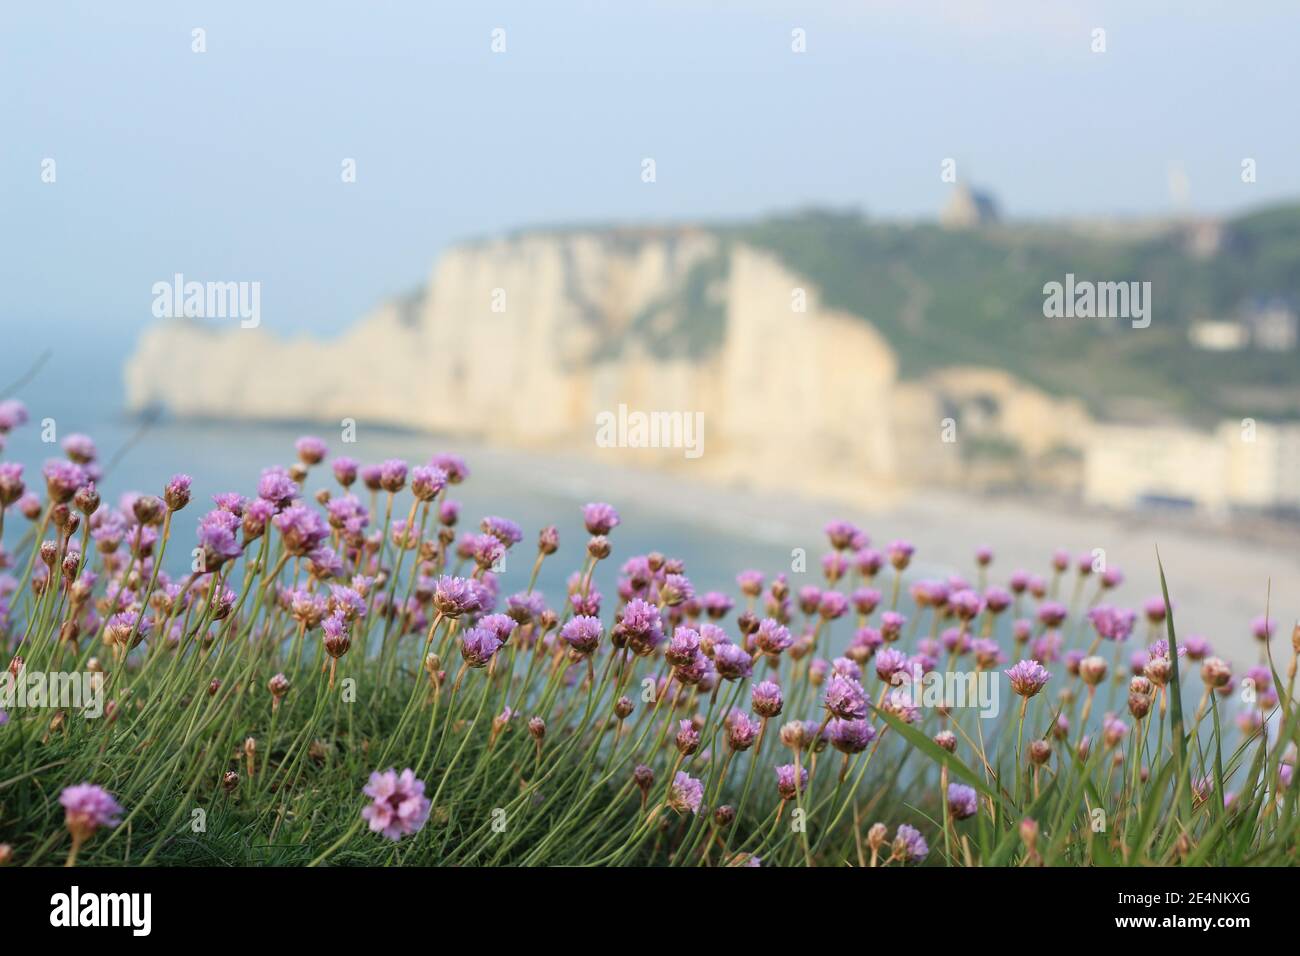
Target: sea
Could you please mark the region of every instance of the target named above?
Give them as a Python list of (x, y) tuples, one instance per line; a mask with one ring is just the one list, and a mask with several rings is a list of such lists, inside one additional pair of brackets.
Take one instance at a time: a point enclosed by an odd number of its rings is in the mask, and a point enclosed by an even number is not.
[[(997, 554), (987, 581), (1001, 584), (1016, 567), (1046, 576), (1052, 550), (1062, 546), (1077, 555), (1101, 550), (1125, 575), (1125, 584), (1106, 601), (1135, 608), (1160, 592), (1157, 547), (1168, 578), (1178, 633), (1205, 635), (1219, 654), (1241, 666), (1257, 663), (1264, 647), (1251, 635), (1251, 619), (1267, 611), (1277, 630), (1272, 647), (1282, 671), (1290, 657), (1290, 635), (1300, 609), (1300, 542), (1235, 536), (1231, 526), (1211, 531), (1200, 525), (1157, 521), (1138, 515), (1088, 513), (1005, 497), (993, 498), (923, 488), (877, 509), (817, 498), (800, 487), (798, 463), (791, 462), (789, 490), (771, 492), (692, 481), (688, 476), (631, 466), (619, 467), (575, 453), (544, 453), (495, 447), (459, 437), (359, 426), (353, 443), (343, 443), (337, 425), (139, 418), (125, 411), (121, 370), (129, 342), (70, 341), (42, 356), (11, 345), (0, 357), (0, 397), (17, 397), (28, 405), (31, 422), (7, 437), (3, 458), (24, 462), (29, 484), (38, 483), (41, 463), (62, 453), (57, 444), (74, 431), (93, 437), (107, 472), (100, 491), (110, 503), (127, 491), (159, 493), (171, 474), (192, 475), (195, 500), (178, 524), (181, 535), (203, 514), (212, 495), (229, 490), (252, 495), (262, 468), (293, 463), (295, 438), (315, 433), (331, 445), (331, 454), (347, 454), (365, 463), (397, 457), (419, 465), (438, 452), (456, 452), (468, 461), (472, 476), (450, 493), (462, 506), (462, 527), (476, 527), (482, 516), (499, 515), (519, 523), (527, 536), (507, 563), (501, 588), (506, 595), (527, 584), (537, 530), (552, 523), (560, 530), (562, 550), (545, 563), (539, 586), (552, 603), (560, 603), (568, 574), (582, 565), (584, 536), (580, 507), (588, 501), (608, 501), (619, 509), (623, 522), (611, 535), (614, 551), (594, 578), (612, 605), (618, 566), (629, 556), (655, 551), (682, 559), (697, 591), (722, 590), (736, 597), (735, 574), (744, 569), (787, 574), (793, 587), (820, 583), (820, 557), (829, 549), (822, 528), (831, 519), (844, 518), (864, 529), (879, 549), (898, 537), (912, 541), (918, 550), (909, 578), (959, 575), (975, 583), (974, 549), (988, 544)], [(316, 468), (307, 489), (333, 485), (327, 467)], [(847, 641), (849, 628), (839, 627), (837, 641)], [(912, 612), (905, 598), (899, 610)]]

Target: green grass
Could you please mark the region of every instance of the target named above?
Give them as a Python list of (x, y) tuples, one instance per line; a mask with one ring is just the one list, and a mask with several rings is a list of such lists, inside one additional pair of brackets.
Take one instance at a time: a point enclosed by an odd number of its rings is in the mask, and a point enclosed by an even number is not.
[[(1080, 397), (1098, 414), (1117, 409), (1116, 401), (1142, 400), (1201, 423), (1261, 413), (1260, 394), (1268, 395), (1268, 416), (1300, 415), (1300, 396), (1294, 386), (1295, 353), (1197, 351), (1186, 336), (1194, 319), (1234, 317), (1252, 299), (1280, 297), (1296, 308), (1300, 301), (1300, 206), (1282, 206), (1240, 216), (1225, 223), (1226, 240), (1218, 255), (1196, 259), (1176, 236), (1101, 239), (1049, 225), (1007, 224), (970, 232), (945, 230), (936, 225), (874, 222), (854, 214), (808, 212), (720, 229), (723, 235), (773, 251), (792, 269), (816, 283), (826, 304), (863, 317), (879, 328), (899, 355), (901, 373), (909, 378), (952, 365), (985, 365), (1003, 369), (1054, 394)], [(1063, 280), (1067, 273), (1092, 281), (1151, 281), (1154, 316), (1150, 328), (1135, 331), (1122, 322), (1043, 318), (1044, 283)]]
[[(930, 843), (927, 865), (1276, 865), (1296, 862), (1298, 789), (1277, 784), (1300, 718), (1291, 703), (1295, 666), (1271, 679), (1284, 692), (1263, 716), (1273, 732), (1237, 734), (1229, 715), (1251, 705), (1201, 692), (1197, 666), (1186, 663), (1150, 706), (1115, 747), (1103, 746), (1097, 725), (1103, 709), (1123, 712), (1128, 674), (1111, 672), (1085, 711), (1086, 687), (1056, 661), (1046, 690), (1026, 703), (1021, 753), (1020, 704), (997, 669), (1002, 713), (984, 720), (971, 709), (923, 710), (913, 725), (874, 707), (869, 717), (879, 735), (864, 753), (845, 755), (830, 747), (788, 747), (780, 725), (793, 717), (822, 723), (821, 687), (809, 680), (810, 653), (758, 659), (753, 680), (722, 681), (713, 692), (678, 684), (656, 697), (654, 680), (669, 673), (661, 652), (640, 658), (610, 645), (617, 610), (606, 604), (604, 637), (590, 667), (548, 639), (567, 615), (524, 622), (485, 668), (464, 667), (457, 647), (469, 621), (439, 617), (424, 580), (444, 571), (486, 576), (445, 551), (430, 528), (422, 561), (391, 546), (348, 554), (349, 571), (384, 568), (390, 584), (365, 596), (373, 611), (353, 626), (353, 642), (331, 680), (318, 629), (303, 634), (266, 583), (271, 568), (279, 583), (324, 591), (273, 529), (217, 574), (239, 597), (233, 614), (217, 621), (203, 575), (195, 575), (192, 606), (167, 606), (134, 559), (119, 567), (157, 619), (179, 622), (177, 647), (149, 637), (125, 657), (92, 629), (72, 643), (55, 640), (70, 613), (66, 593), (22, 587), (11, 597), (7, 662), (20, 639), (25, 671), (101, 669), (113, 715), (95, 721), (55, 708), (12, 708), (0, 735), (0, 843), (8, 844), (12, 865), (59, 865), (71, 849), (58, 799), (63, 788), (87, 780), (111, 791), (126, 811), (119, 827), (100, 830), (79, 849), (78, 865), (718, 865), (760, 858), (765, 865), (902, 865), (890, 845), (900, 823), (916, 826)], [(434, 804), (426, 827), (393, 843), (362, 826), (363, 788), (372, 770), (413, 767)], [(780, 678), (786, 711), (766, 724), (759, 746), (731, 754), (722, 720), (733, 706), (750, 711), (750, 684), (766, 676)], [(790, 624), (823, 658), (844, 647), (858, 626), (878, 625), (881, 610), (827, 622), (793, 609)], [(1068, 647), (1092, 643), (1082, 613), (1101, 597), (1063, 577), (1052, 589), (1078, 594), (1063, 633)], [(665, 806), (674, 769), (701, 780), (705, 807), (697, 816)], [(941, 780), (975, 788), (979, 811), (967, 820), (944, 819)], [(955, 618), (919, 610), (904, 632), (903, 649), (956, 624)], [(774, 767), (792, 762), (811, 770), (808, 786), (785, 802), (776, 793)], [(1027, 654), (1010, 637), (1010, 611), (969, 625), (996, 638), (1011, 661)], [(386, 618), (379, 610), (389, 589), (423, 603), (426, 619)], [(38, 528), (10, 515), (16, 573), (27, 566)], [(673, 744), (678, 720), (696, 718), (704, 738), (698, 752), (683, 757)], [(161, 530), (160, 547), (188, 550), (190, 546), (187, 510)], [(568, 542), (552, 560), (589, 574), (595, 566), (578, 542)], [(100, 574), (93, 600), (108, 610), (103, 586), (115, 573), (94, 553), (80, 573)], [(872, 583), (889, 596), (894, 574), (887, 568), (874, 583), (849, 575), (837, 589)], [(862, 683), (877, 705), (885, 689), (868, 661)], [(280, 672), (292, 686), (276, 709), (267, 682)], [(631, 777), (638, 763), (654, 769), (654, 783), (643, 793)], [(1047, 741), (1050, 756), (1040, 767), (1026, 756), (1035, 740)], [(721, 625), (734, 641), (744, 598)], [(615, 718), (615, 701), (625, 693), (635, 705), (625, 720)], [(709, 810), (726, 803), (735, 821), (719, 827)], [(932, 740), (941, 729), (957, 735), (953, 754)], [(525, 726), (533, 716), (546, 722), (540, 745)], [(661, 607), (666, 622), (684, 621), (681, 608)], [(425, 642), (440, 657), (432, 672), (425, 664)], [(403, 495), (391, 509), (400, 516), (413, 507)], [(1025, 818), (1035, 821), (1037, 837), (1021, 836)], [(1063, 736), (1052, 732), (1059, 715), (1071, 723)], [(967, 656), (938, 668), (973, 666)], [(1172, 612), (1166, 636), (1178, 645)], [(494, 721), (509, 706), (514, 719)]]

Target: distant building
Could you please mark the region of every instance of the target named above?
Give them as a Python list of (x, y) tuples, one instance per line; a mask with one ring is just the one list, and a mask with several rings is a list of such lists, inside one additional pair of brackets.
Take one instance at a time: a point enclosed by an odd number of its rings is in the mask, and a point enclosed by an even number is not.
[(964, 184), (958, 184), (940, 216), (940, 223), (947, 229), (969, 229), (988, 225), (999, 221), (1000, 217), (996, 202), (991, 194), (974, 190)]
[(1178, 427), (1122, 426), (1100, 425), (1091, 430), (1085, 452), (1083, 497), (1089, 502), (1121, 509), (1137, 507), (1150, 502), (1183, 503), (1195, 507), (1218, 511), (1227, 504), (1227, 483), (1228, 457), (1224, 445), (1216, 436)]
[(1213, 257), (1222, 249), (1226, 238), (1223, 224), (1214, 220), (1203, 219), (1187, 222), (1182, 228), (1184, 248), (1192, 257), (1203, 260)]
[(1229, 320), (1200, 320), (1193, 323), (1189, 331), (1189, 339), (1194, 347), (1206, 351), (1226, 352), (1244, 349), (1250, 344), (1250, 329), (1241, 323)]
[(1241, 422), (1229, 421), (1222, 424), (1216, 434), (1228, 453), (1227, 499), (1235, 506), (1265, 509), (1300, 509), (1300, 423), (1272, 423), (1247, 421)]
[(1237, 319), (1202, 319), (1194, 321), (1188, 331), (1188, 339), (1194, 347), (1206, 351), (1226, 352), (1241, 350), (1250, 347), (1260, 351), (1277, 352), (1295, 351), (1300, 340), (1300, 319), (1287, 302), (1279, 298), (1255, 300), (1243, 306)]
[(1300, 422), (1269, 423), (1247, 420), (1223, 422), (1215, 431), (1207, 433), (1181, 427), (1161, 427), (1098, 425), (1090, 430), (1084, 457), (1084, 499), (1092, 503), (1123, 509), (1158, 503), (1179, 504), (1206, 511), (1300, 509)]
[(1281, 298), (1254, 301), (1244, 310), (1243, 321), (1249, 328), (1252, 340), (1256, 348), (1267, 351), (1282, 352), (1295, 350), (1297, 342), (1297, 327), (1300, 323), (1294, 310)]

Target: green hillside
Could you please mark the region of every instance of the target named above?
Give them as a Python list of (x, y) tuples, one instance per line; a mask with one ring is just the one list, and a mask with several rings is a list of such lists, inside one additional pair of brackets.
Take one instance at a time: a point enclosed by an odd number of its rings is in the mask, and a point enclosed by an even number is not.
[[(1002, 224), (975, 231), (948, 231), (934, 224), (875, 223), (856, 215), (811, 211), (718, 230), (725, 235), (776, 252), (791, 267), (819, 285), (826, 303), (867, 317), (884, 333), (898, 352), (905, 377), (954, 363), (1000, 366), (1052, 392), (1079, 396), (1099, 415), (1119, 415), (1136, 406), (1205, 422), (1226, 416), (1274, 417), (1300, 415), (1300, 352), (1206, 352), (1191, 347), (1187, 332), (1194, 318), (1230, 318), (1251, 301), (1281, 297), (1295, 307), (1300, 301), (1300, 205), (1249, 214), (1227, 222), (1220, 251), (1206, 258), (1193, 257), (1183, 236), (1175, 231), (1134, 239), (1093, 238), (1061, 227)], [(1092, 281), (1151, 281), (1153, 302), (1151, 327), (1133, 330), (1127, 320), (1048, 319), (1043, 316), (1044, 283), (1064, 280), (1067, 273)]]

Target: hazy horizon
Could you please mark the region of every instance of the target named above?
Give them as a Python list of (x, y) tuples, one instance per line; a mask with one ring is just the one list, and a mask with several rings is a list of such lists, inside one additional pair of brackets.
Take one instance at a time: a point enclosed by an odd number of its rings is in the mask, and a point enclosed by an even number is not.
[[(423, 285), (438, 254), (456, 241), (569, 222), (723, 222), (811, 206), (859, 209), (875, 219), (934, 218), (953, 186), (940, 180), (940, 162), (955, 158), (959, 181), (991, 190), (1013, 220), (1231, 214), (1300, 197), (1300, 130), (1281, 120), (1300, 71), (1287, 46), (1298, 17), (1285, 3), (1262, 4), (1247, 17), (1223, 3), (1096, 4), (1086, 13), (1029, 2), (887, 3), (656, 3), (632, 9), (563, 2), (540, 9), (508, 2), (468, 10), (311, 5), (11, 5), (0, 14), (0, 74), (9, 148), (0, 157), (0, 200), (11, 236), (0, 272), (9, 291), (0, 322), (23, 329), (36, 354), (71, 332), (103, 342), (135, 335), (149, 323), (150, 285), (173, 274), (261, 281), (277, 333), (336, 333), (379, 300)], [(1241, 182), (1241, 158), (1259, 163), (1256, 183)], [(657, 182), (641, 183), (640, 162), (655, 158)], [(356, 159), (356, 183), (341, 183), (341, 162)], [(1090, 51), (1096, 27), (1106, 30), (1106, 52)], [(205, 53), (191, 52), (194, 28), (205, 29)], [(56, 160), (57, 181), (41, 182), (44, 160)], [(794, 29), (805, 30), (806, 53), (791, 52)], [(505, 52), (490, 50), (496, 28), (505, 29)]]

